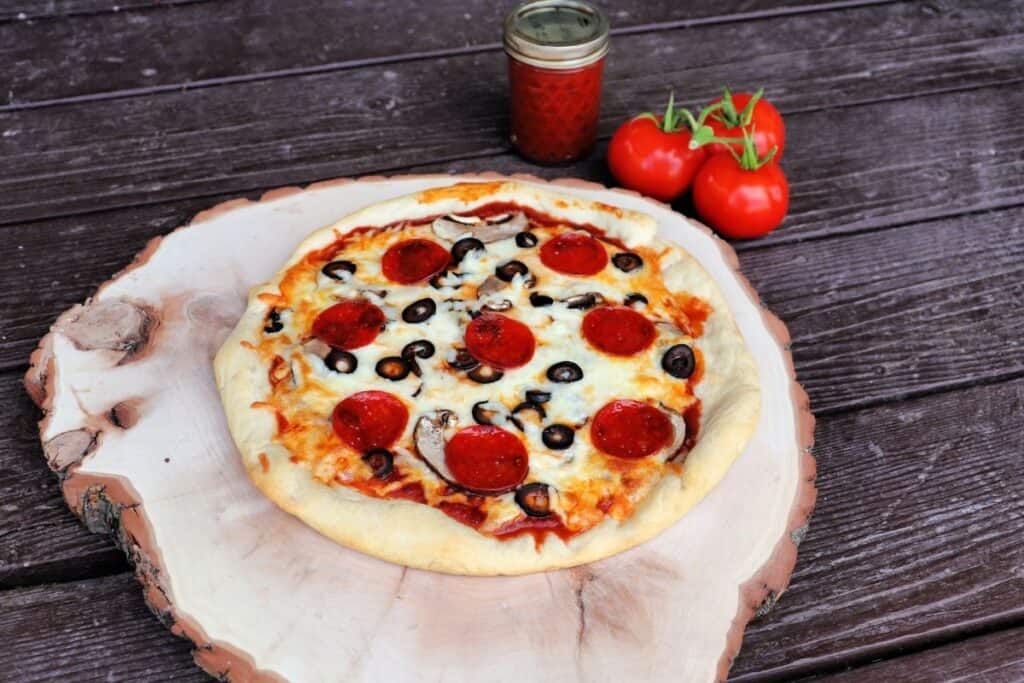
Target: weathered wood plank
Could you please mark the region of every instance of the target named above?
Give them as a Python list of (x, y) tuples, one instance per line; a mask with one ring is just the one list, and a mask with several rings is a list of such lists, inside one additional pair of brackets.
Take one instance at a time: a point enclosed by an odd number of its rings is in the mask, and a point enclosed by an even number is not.
[[(441, 0), (416, 4), (416, 22), (404, 21), (402, 8), (370, 0), (341, 3), (324, 0), (306, 0), (283, 3), (268, 0), (220, 0), (216, 2), (126, 10), (78, 17), (73, 21), (0, 24), (0, 62), (16, 67), (0, 73), (0, 91), (6, 104), (20, 106), (72, 97), (97, 97), (103, 94), (144, 92), (312, 70), (336, 70), (380, 60), (404, 59), (482, 49), (499, 50), (502, 21), (511, 4), (479, 0)], [(813, 0), (769, 0), (755, 4), (747, 0), (680, 2), (659, 0), (621, 4), (609, 10), (615, 31), (647, 30), (657, 26), (681, 27), (879, 3), (893, 0), (844, 0), (828, 2)], [(9, 12), (36, 16), (39, 10), (5, 10), (0, 0), (0, 20)]]
[(59, 681), (189, 681), (197, 683), (211, 680), (191, 663), (189, 642), (173, 636), (157, 621), (144, 604), (140, 587), (131, 574), (123, 573), (115, 576), (66, 584), (18, 589), (0, 593), (0, 631), (5, 635), (0, 650), (0, 668), (4, 679), (21, 683)]
[[(1024, 323), (1019, 313), (1024, 302), (1024, 208), (995, 213), (753, 251), (742, 255), (742, 266), (768, 306), (789, 323), (798, 374), (819, 414), (984, 381), (992, 381), (1024, 372), (1024, 353), (1019, 352)], [(88, 232), (74, 219), (59, 220), (60, 227), (22, 233), (47, 235), (46, 239), (25, 240), (24, 263), (48, 264), (46, 268), (17, 269), (26, 276), (18, 293), (4, 294), (12, 288), (0, 285), (0, 301), (11, 311), (2, 359), (21, 368), (29, 350), (51, 318), (89, 293), (153, 233), (163, 232), (176, 218), (155, 213), (147, 219), (133, 209), (119, 223), (105, 221), (108, 230)], [(35, 466), (23, 482), (20, 478), (6, 498), (17, 501), (26, 494), (20, 491), (45, 473), (31, 429), (36, 412), (25, 399), (16, 404), (16, 376), (7, 374), (8, 392), (0, 392), (0, 405), (16, 405), (15, 413), (23, 426), (17, 441), (0, 447), (0, 457), (11, 461), (11, 471), (18, 471), (24, 462)], [(49, 543), (56, 531), (22, 533), (20, 529), (35, 517), (31, 505), (20, 505), (9, 517), (10, 533), (17, 535), (18, 566), (12, 564), (8, 582), (25, 582), (49, 563), (54, 562)], [(69, 514), (42, 520), (73, 538), (75, 524)], [(110, 562), (107, 545), (89, 549), (103, 562)], [(46, 493), (54, 509), (62, 509), (54, 487)], [(124, 256), (118, 264), (109, 263), (108, 249)], [(52, 245), (74, 242), (79, 248), (54, 250)]]
[(9, 21), (22, 21), (38, 19), (75, 17), (99, 13), (114, 13), (133, 10), (163, 8), (170, 6), (209, 1), (207, 0), (0, 0), (0, 22)]
[(850, 670), (839, 674), (812, 679), (816, 681), (823, 680), (829, 683), (856, 683), (862, 681), (885, 681), (889, 683), (943, 683), (954, 680), (959, 682), (982, 681), (986, 683), (1013, 683), (1024, 679), (1024, 628), (1017, 627), (971, 638), (944, 646), (886, 660)]
[[(989, 381), (1024, 371), (1024, 353), (1019, 352), (1024, 320), (1019, 314), (1024, 298), (1024, 209), (1014, 209), (862, 234), (745, 251), (741, 257), (743, 268), (768, 306), (790, 324), (797, 367), (818, 411), (837, 410), (980, 381)], [(0, 302), (6, 310), (6, 328), (0, 340), (0, 368), (21, 368), (39, 337), (61, 311), (86, 298), (94, 288), (131, 259), (150, 237), (168, 231), (207, 203), (192, 201), (180, 205), (138, 208), (5, 228), (14, 256), (7, 281), (0, 275)]]
[(0, 404), (8, 417), (6, 434), (0, 442), (0, 589), (33, 583), (72, 579), (125, 570), (128, 566), (124, 556), (108, 539), (88, 533), (65, 505), (56, 478), (48, 469), (41, 455), (36, 421), (38, 413), (22, 389), (19, 377), (13, 373), (0, 374)]
[[(818, 434), (820, 502), (789, 591), (771, 614), (751, 626), (733, 672), (738, 680), (789, 680), (827, 666), (859, 663), (898, 653), (897, 647), (921, 648), (990, 621), (1005, 623), (1024, 616), (1017, 597), (1024, 588), (1024, 553), (1017, 538), (1024, 515), (1024, 452), (1019, 437), (1024, 406), (1024, 380), (976, 387), (821, 419)], [(22, 589), (0, 594), (0, 628), (15, 623), (19, 637), (14, 646), (0, 649), (0, 670), (8, 670), (8, 662), (20, 662), (27, 681), (43, 666), (40, 653), (71, 650), (67, 661), (83, 667), (74, 680), (94, 680), (95, 671), (158, 668), (157, 677), (191, 674), (191, 665), (183, 647), (142, 610), (137, 587), (123, 575), (51, 588)], [(86, 616), (104, 620), (100, 629), (75, 623), (82, 604), (113, 606)], [(81, 604), (66, 595), (80, 596)]]
[[(0, 113), (0, 153), (9, 172), (0, 180), (0, 222), (6, 223), (75, 212), (236, 191), (505, 152), (504, 55), (493, 52), (164, 94)], [(686, 84), (686, 101), (710, 99), (724, 81), (740, 87), (764, 83), (795, 129), (802, 125), (794, 113), (1019, 80), (1024, 48), (1024, 12), (993, 13), (986, 4), (953, 9), (947, 0), (935, 12), (932, 5), (891, 5), (618, 37), (609, 70), (602, 131), (607, 135), (618, 121), (637, 109), (656, 106), (670, 83)], [(808, 159), (844, 142), (821, 131), (834, 131), (833, 118), (844, 114), (868, 130), (875, 149), (907, 148), (907, 160), (944, 153), (914, 130), (911, 139), (882, 140), (886, 119), (863, 120), (842, 110), (810, 119), (826, 126), (796, 136), (786, 159)], [(929, 116), (920, 122), (929, 132), (967, 126), (977, 117), (1005, 115), (1020, 88), (983, 102), (992, 112), (963, 108), (969, 100), (935, 99), (950, 111), (971, 111), (971, 117)], [(849, 170), (837, 160), (831, 168), (816, 163), (813, 175), (795, 175), (797, 196), (810, 178), (844, 179)], [(1007, 164), (1005, 147), (974, 150), (966, 163)], [(1000, 138), (1019, 138), (1020, 117), (1001, 118)], [(693, 64), (691, 54), (715, 53), (713, 62)], [(889, 164), (889, 179), (906, 171), (901, 164)], [(877, 156), (865, 161), (851, 148), (854, 161), (879, 166)], [(652, 75), (643, 63), (663, 65), (666, 70)], [(989, 127), (980, 133), (989, 140), (996, 132)], [(869, 74), (864, 64), (880, 64)]]
[(960, 636), (966, 627), (980, 628), (986, 623), (1024, 623), (1024, 607), (1018, 599), (1024, 589), (1024, 547), (1019, 543), (1024, 514), (1024, 380), (1019, 379), (820, 419), (815, 450), (818, 458), (818, 504), (789, 591), (770, 616), (751, 625), (733, 672), (742, 680), (789, 680), (844, 661), (857, 663), (892, 654), (893, 642), (904, 648), (918, 648)]

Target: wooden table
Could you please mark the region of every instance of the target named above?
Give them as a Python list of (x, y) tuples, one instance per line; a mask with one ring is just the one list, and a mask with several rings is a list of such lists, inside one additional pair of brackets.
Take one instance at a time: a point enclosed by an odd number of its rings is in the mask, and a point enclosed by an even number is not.
[(0, 404), (9, 418), (0, 440), (0, 680), (205, 680), (190, 660), (189, 644), (170, 635), (146, 609), (125, 557), (104, 537), (92, 535), (68, 512), (39, 451), (35, 409), (19, 385), (30, 351), (58, 313), (85, 298), (147, 242), (225, 198), (337, 176), (480, 170), (580, 177), (610, 183), (602, 157), (614, 125), (632, 113), (660, 106), (670, 85), (687, 106), (708, 100), (725, 82), (738, 89), (763, 85), (787, 118), (788, 142), (784, 162), (794, 199), (784, 227), (762, 240), (736, 244), (743, 267), (769, 307), (789, 324), (798, 374), (816, 411), (819, 501), (789, 591), (772, 611), (752, 624), (732, 672), (736, 680), (776, 681), (810, 676), (859, 681), (1021, 680), (1024, 665), (1024, 219), (1024, 1), (746, 0), (626, 0), (607, 6), (615, 28), (598, 147), (590, 159), (566, 168), (540, 169), (517, 158), (507, 144), (505, 60), (497, 40), (508, 2), (449, 0), (415, 3), (236, 0), (0, 0), (0, 229), (3, 242)]

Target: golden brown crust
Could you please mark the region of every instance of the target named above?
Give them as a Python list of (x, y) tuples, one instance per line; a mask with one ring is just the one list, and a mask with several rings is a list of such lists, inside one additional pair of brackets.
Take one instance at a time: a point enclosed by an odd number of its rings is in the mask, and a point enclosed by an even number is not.
[(305, 469), (292, 464), (292, 453), (275, 441), (276, 419), (270, 411), (251, 408), (271, 391), (266, 366), (254, 351), (269, 305), (259, 296), (279, 293), (279, 278), (252, 291), (248, 310), (217, 356), (215, 367), (228, 422), (251, 478), (273, 501), (334, 540), (374, 556), (415, 567), (460, 574), (517, 574), (575, 565), (604, 558), (648, 540), (680, 518), (718, 482), (747, 443), (757, 422), (760, 402), (757, 371), (723, 299), (709, 275), (682, 248), (656, 238), (656, 224), (649, 216), (508, 181), (457, 185), (432, 190), (372, 206), (310, 236), (296, 251), (284, 270), (356, 227), (386, 225), (405, 219), (422, 217), (427, 203), (431, 214), (460, 213), (491, 202), (514, 202), (573, 223), (591, 225), (630, 246), (652, 246), (665, 253), (661, 262), (666, 287), (709, 301), (713, 311), (706, 324), (701, 346), (707, 370), (696, 392), (703, 403), (702, 433), (680, 473), (664, 475), (625, 521), (608, 520), (567, 542), (549, 535), (538, 549), (530, 536), (501, 541), (481, 534), (428, 506), (401, 500), (372, 499), (347, 488), (321, 484)]

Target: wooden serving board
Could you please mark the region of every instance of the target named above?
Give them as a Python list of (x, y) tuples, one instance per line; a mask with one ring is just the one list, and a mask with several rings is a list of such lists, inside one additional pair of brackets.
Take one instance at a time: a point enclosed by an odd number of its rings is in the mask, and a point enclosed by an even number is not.
[(235, 200), (199, 214), (190, 225), (152, 243), (88, 302), (63, 313), (33, 355), (25, 385), (45, 413), (40, 428), (44, 455), (61, 478), (67, 503), (93, 531), (112, 533), (134, 562), (150, 606), (172, 631), (196, 642), (195, 661), (208, 672), (234, 680), (351, 681), (407, 680), (484, 681), (699, 681), (725, 678), (749, 618), (769, 607), (786, 586), (815, 496), (811, 416), (805, 394), (795, 382), (785, 327), (765, 311), (741, 274), (733, 251), (702, 226), (649, 199), (579, 181), (555, 181), (562, 190), (654, 215), (663, 233), (693, 253), (715, 278), (758, 362), (763, 389), (762, 417), (752, 441), (719, 486), (679, 523), (641, 547), (588, 566), (520, 577), (458, 577), (402, 568), (340, 547), (274, 506), (249, 483), (226, 427), (211, 371), (212, 356), (243, 310), (248, 287), (271, 277), (306, 234), (368, 204), (451, 182), (497, 177), (485, 176), (421, 176), (334, 181), (268, 192), (260, 201)]

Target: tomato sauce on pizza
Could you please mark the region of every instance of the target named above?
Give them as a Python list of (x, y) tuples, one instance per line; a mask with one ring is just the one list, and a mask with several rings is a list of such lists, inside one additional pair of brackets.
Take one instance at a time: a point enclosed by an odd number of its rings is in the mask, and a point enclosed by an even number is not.
[(630, 249), (591, 226), (567, 222), (506, 201), (456, 215), (427, 216), (380, 227), (366, 226), (338, 237), (335, 243), (310, 253), (286, 269), (255, 348), (266, 362), (272, 392), (259, 403), (276, 411), (280, 425), (274, 438), (323, 485), (348, 488), (367, 496), (429, 505), (478, 533), (501, 539), (530, 535), (540, 544), (549, 534), (567, 540), (611, 518), (623, 521), (666, 472), (678, 472), (699, 434), (700, 401), (694, 391), (703, 372), (699, 335), (712, 306), (695, 296), (669, 291), (661, 280), (658, 250), (645, 247)]

